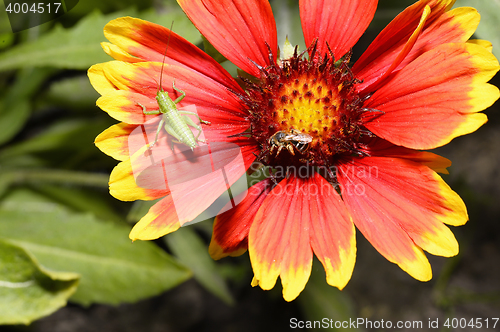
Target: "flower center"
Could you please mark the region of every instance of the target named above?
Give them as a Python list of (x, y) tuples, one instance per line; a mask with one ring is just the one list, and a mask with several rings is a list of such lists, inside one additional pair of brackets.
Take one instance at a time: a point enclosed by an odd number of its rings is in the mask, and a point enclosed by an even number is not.
[(311, 60), (295, 54), (291, 58), (261, 70), (261, 78), (257, 83), (246, 80), (248, 94), (246, 101), (250, 112), (251, 134), (262, 147), (258, 160), (270, 166), (297, 166), (305, 164), (312, 166), (332, 166), (341, 157), (363, 155), (359, 148), (362, 136), (372, 134), (363, 127), (364, 113), (373, 111), (362, 107), (363, 101), (357, 94), (355, 86), (360, 81), (354, 78), (348, 66), (349, 56), (336, 62), (330, 57), (320, 59), (311, 54)]

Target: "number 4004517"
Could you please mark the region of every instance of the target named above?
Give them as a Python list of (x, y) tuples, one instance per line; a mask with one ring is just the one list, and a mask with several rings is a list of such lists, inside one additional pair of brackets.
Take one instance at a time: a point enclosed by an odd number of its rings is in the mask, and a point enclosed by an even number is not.
[(48, 13), (58, 13), (61, 3), (35, 3), (31, 4), (25, 3), (14, 3), (10, 2), (6, 8), (6, 12), (11, 13), (26, 13), (24, 14), (31, 13), (36, 13), (41, 14), (45, 12)]

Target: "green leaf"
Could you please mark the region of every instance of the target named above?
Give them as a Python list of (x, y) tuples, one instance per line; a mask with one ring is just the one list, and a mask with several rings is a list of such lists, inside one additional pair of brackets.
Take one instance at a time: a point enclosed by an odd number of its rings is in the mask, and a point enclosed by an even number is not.
[(312, 321), (316, 320), (321, 321), (325, 316), (334, 321), (349, 321), (349, 318), (356, 319), (356, 315), (351, 300), (347, 294), (327, 284), (324, 269), (319, 261), (315, 259), (313, 266), (311, 276), (306, 287), (302, 293), (297, 299), (300, 306), (307, 319)]
[(31, 114), (31, 108), (30, 103), (26, 100), (20, 100), (12, 106), (6, 103), (0, 103), (0, 143), (3, 143), (9, 140), (20, 131), (28, 119)]
[(194, 231), (193, 228), (189, 227), (183, 227), (175, 232), (167, 235), (164, 238), (169, 247), (182, 264), (188, 267), (192, 270), (194, 277), (202, 286), (228, 304), (233, 304), (234, 302), (226, 283), (217, 270), (217, 265), (213, 259), (208, 254), (207, 246)]
[(72, 28), (65, 29), (58, 25), (48, 33), (34, 41), (22, 44), (7, 51), (0, 55), (0, 71), (35, 66), (49, 66), (57, 68), (74, 69), (88, 69), (91, 65), (112, 60), (102, 49), (100, 43), (106, 40), (103, 34), (103, 27), (111, 20), (123, 16), (137, 16), (161, 24), (167, 23), (168, 27), (174, 19), (176, 23), (174, 31), (179, 31), (187, 39), (195, 43), (200, 42), (201, 38), (198, 32), (185, 16), (179, 6), (171, 7), (167, 15), (159, 15), (154, 10), (150, 10), (140, 15), (133, 9), (106, 15), (95, 12), (85, 17)]
[(40, 266), (36, 259), (22, 248), (4, 241), (0, 240), (0, 324), (28, 324), (37, 319), (48, 315), (67, 304), (67, 299), (75, 292), (79, 277), (76, 273), (50, 271)]
[(43, 97), (47, 101), (52, 105), (56, 105), (66, 107), (69, 111), (78, 110), (83, 110), (88, 114), (89, 109), (96, 106), (96, 100), (101, 96), (93, 88), (90, 84), (87, 75), (83, 74), (75, 77), (66, 78), (52, 83)]
[(31, 97), (39, 88), (52, 71), (45, 69), (40, 69), (26, 68), (19, 73), (15, 82), (6, 92), (3, 100), (0, 101), (0, 144), (8, 141), (22, 129), (31, 114), (31, 106), (29, 101)]
[(101, 31), (96, 28), (104, 23), (98, 19), (103, 17), (97, 13), (95, 13), (83, 19), (72, 29), (64, 30), (61, 26), (57, 25), (51, 32), (34, 41), (22, 44), (0, 55), (0, 70), (9, 70), (32, 66), (50, 66), (61, 68), (86, 69), (93, 63), (106, 61), (107, 57), (100, 47), (99, 42), (103, 39)]
[(3, 33), (8, 33), (12, 34), (12, 31), (8, 17), (8, 15), (6, 11), (2, 10), (0, 12), (0, 33), (5, 34)]
[(2, 49), (7, 48), (13, 44), (14, 40), (14, 34), (12, 33), (0, 33), (0, 49)]
[(85, 17), (72, 28), (68, 29), (63, 29), (59, 24), (48, 33), (36, 40), (22, 44), (7, 51), (0, 55), (0, 71), (36, 66), (51, 66), (56, 68), (79, 69), (87, 69), (93, 64), (110, 60), (109, 56), (105, 54), (100, 45), (100, 42), (104, 41), (103, 30), (104, 25), (112, 19), (120, 16), (124, 13), (116, 13), (105, 16), (97, 12), (95, 12)]
[[(25, 185), (38, 186), (38, 190), (45, 191), (45, 194), (53, 197), (71, 207), (77, 210), (92, 211), (97, 215), (109, 217), (109, 210), (103, 206), (101, 202), (96, 202), (95, 196), (88, 196), (91, 194), (86, 193), (80, 188), (75, 190), (67, 188), (56, 188), (47, 186), (47, 184), (59, 184), (85, 186), (108, 188), (108, 176), (102, 174), (64, 170), (58, 169), (24, 168), (22, 166), (14, 169), (13, 167), (4, 167), (0, 168), (0, 198), (7, 191), (10, 186), (17, 185)], [(46, 187), (40, 187), (39, 184), (46, 185)], [(78, 200), (85, 200), (85, 202), (78, 202)]]
[(498, 28), (500, 25), (500, 0), (457, 0), (454, 6), (455, 8), (463, 6), (473, 7), (477, 9), (481, 16), (481, 21), (475, 33), (475, 37), (490, 41), (493, 45), (493, 53), (496, 57), (500, 57), (500, 35), (498, 32)]
[(0, 151), (0, 159), (6, 159), (25, 154), (40, 152), (44, 152), (55, 149), (66, 148), (70, 149), (74, 152), (76, 150), (88, 148), (94, 149), (93, 142), (94, 138), (98, 135), (101, 130), (99, 123), (89, 120), (72, 119), (70, 120), (61, 120), (51, 125), (47, 126), (46, 130), (31, 139), (12, 145)]
[(117, 304), (123, 302), (132, 302), (158, 294), (177, 285), (190, 277), (190, 272), (176, 262), (152, 242), (131, 242), (128, 237), (129, 227), (112, 223), (101, 223), (91, 216), (71, 213), (58, 204), (27, 190), (18, 189), (6, 197), (0, 204), (0, 237), (21, 246), (33, 254), (44, 266), (56, 270), (77, 272), (81, 275), (80, 286), (71, 299), (83, 305), (88, 305), (95, 302), (110, 304)]
[[(91, 190), (87, 188), (77, 187), (67, 187), (45, 184), (35, 186), (37, 192), (41, 193), (55, 201), (64, 205), (76, 212), (89, 212), (98, 218), (102, 220), (118, 222), (122, 222), (122, 218), (111, 207), (108, 201), (113, 199), (109, 194), (107, 190), (99, 193), (95, 189)], [(107, 179), (103, 184), (106, 190), (108, 186), (107, 176), (103, 176)], [(110, 198), (107, 200), (102, 198)]]

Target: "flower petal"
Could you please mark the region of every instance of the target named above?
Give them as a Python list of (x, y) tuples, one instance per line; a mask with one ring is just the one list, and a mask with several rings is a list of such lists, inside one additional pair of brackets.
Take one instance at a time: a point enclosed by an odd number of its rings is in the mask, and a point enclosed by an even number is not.
[(474, 39), (470, 39), (472, 40), (468, 40), (467, 43), (470, 43), (478, 45), (483, 47), (489, 51), (490, 52), (492, 52), (493, 48), (493, 46), (491, 42), (486, 40)]
[[(174, 81), (176, 88), (185, 92), (185, 97), (178, 105), (178, 109), (184, 106), (195, 107), (198, 115), (204, 120), (212, 123), (208, 126), (203, 125), (205, 131), (220, 138), (243, 132), (248, 128), (249, 124), (246, 118), (246, 109), (236, 94), (219, 84), (182, 67), (151, 62), (137, 63), (133, 64), (119, 61), (112, 61), (99, 66), (99, 74), (94, 76), (94, 82), (99, 82), (100, 86), (105, 86), (103, 78), (108, 81), (107, 88), (102, 90), (103, 96), (98, 99), (97, 105), (118, 120), (132, 124), (142, 124), (154, 119), (158, 115), (145, 115), (142, 106), (148, 111), (157, 111), (159, 107), (156, 99), (159, 83), (160, 72), (163, 67), (162, 83), (161, 87), (173, 100), (180, 96), (179, 92), (173, 89)], [(212, 135), (210, 139), (216, 139)]]
[(209, 78), (236, 91), (241, 91), (241, 89), (227, 71), (222, 68), (217, 62), (197, 47), (172, 31), (154, 23), (131, 17), (122, 17), (111, 21), (104, 28), (104, 33), (106, 38), (115, 45), (111, 47), (109, 43), (102, 44), (104, 50), (115, 59), (130, 62), (147, 61), (160, 62), (164, 62), (168, 64), (180, 65), (195, 71), (206, 78)]
[[(187, 96), (182, 100), (184, 104), (194, 104), (202, 106), (217, 106), (223, 110), (229, 109), (230, 113), (239, 114), (244, 117), (248, 114), (241, 109), (243, 108), (240, 100), (237, 95), (226, 87), (222, 85), (197, 74), (182, 67), (171, 65), (165, 65), (154, 62), (131, 64), (120, 62), (118, 64), (111, 62), (108, 68), (107, 75), (120, 89), (141, 92), (148, 96), (156, 97), (158, 89), (172, 93), (173, 100), (179, 96), (179, 92), (173, 90), (173, 83), (177, 89), (184, 90)], [(163, 68), (163, 74), (160, 73)], [(162, 79), (160, 84), (160, 75)]]
[(223, 55), (241, 69), (254, 76), (260, 77), (258, 66), (265, 67), (271, 64), (269, 57), (270, 51), (273, 57), (277, 57), (277, 38), (275, 22), (269, 1), (251, 0), (178, 0), (179, 4), (192, 22), (215, 48)]
[(101, 42), (101, 46), (106, 54), (110, 55), (113, 59), (126, 62), (141, 62), (144, 60), (133, 56), (128, 53), (123, 49), (117, 45), (107, 42)]
[(249, 253), (255, 275), (252, 286), (260, 285), (262, 289), (268, 290), (274, 287), (278, 276), (281, 276), (284, 300), (290, 301), (296, 298), (304, 288), (310, 275), (312, 264), (312, 251), (310, 243), (310, 222), (311, 216), (308, 187), (309, 181), (292, 176), (288, 179), (282, 180), (268, 195), (256, 215), (249, 232)]
[(143, 240), (152, 240), (173, 232), (180, 228), (181, 224), (177, 215), (176, 208), (171, 195), (169, 195), (161, 200), (151, 207), (147, 214), (134, 226), (129, 235), (129, 238), (134, 241), (138, 239)]
[(105, 73), (106, 63), (100, 63), (90, 67), (87, 73), (91, 84), (98, 93), (102, 95), (110, 91), (115, 91), (116, 87), (108, 80)]
[(405, 59), (409, 53), (410, 53), (422, 31), (431, 11), (429, 6), (425, 7), (418, 25), (415, 30), (409, 38), (404, 46), (401, 51), (394, 60), (392, 64), (387, 68), (385, 72), (380, 75), (370, 86), (364, 87), (363, 91), (366, 91), (366, 95), (373, 91), (376, 91), (382, 84), (385, 80)]
[(355, 229), (346, 207), (334, 187), (323, 178), (316, 173), (314, 177), (311, 181), (317, 189), (318, 194), (313, 194), (310, 191), (310, 204), (311, 215), (310, 219), (311, 229), (311, 245), (315, 254), (324, 266), (326, 273), (327, 284), (343, 289), (350, 279), (354, 268), (356, 253), (356, 246)]
[(120, 123), (110, 127), (97, 136), (95, 140), (95, 145), (103, 152), (118, 160), (123, 161), (131, 157), (130, 156), (128, 146), (129, 135), (138, 127), (135, 125), (130, 125), (126, 123)]
[(140, 187), (136, 183), (130, 160), (130, 158), (118, 164), (111, 173), (109, 182), (110, 192), (111, 195), (116, 198), (123, 201), (146, 200), (152, 200), (166, 196), (169, 192), (168, 188)]
[(352, 0), (348, 1), (336, 0), (300, 0), (299, 3), (301, 22), (305, 40), (306, 46), (310, 46), (318, 38), (317, 51), (321, 54), (329, 53), (328, 46), (329, 46), (337, 60), (347, 53), (356, 43), (369, 25), (376, 11), (378, 0)]
[(209, 252), (212, 258), (217, 260), (227, 256), (238, 256), (244, 253), (248, 247), (248, 238), (249, 230), (255, 216), (263, 201), (272, 188), (272, 181), (268, 178), (250, 187), (245, 194), (245, 198), (234, 208), (220, 214), (215, 218), (212, 238), (209, 249)]
[(463, 225), (468, 219), (464, 203), (439, 176), (427, 167), (411, 161), (397, 158), (366, 157), (341, 164), (338, 178), (342, 189), (342, 197), (352, 215), (355, 225), (380, 253), (390, 261), (395, 263), (416, 279), (424, 281), (431, 279), (431, 268), (420, 247), (433, 254), (445, 256), (457, 255), (458, 245), (450, 230), (442, 224)]
[(389, 142), (379, 138), (371, 138), (365, 142), (367, 148), (363, 149), (363, 150), (367, 155), (377, 157), (391, 157), (407, 159), (429, 167), (438, 173), (449, 174), (447, 168), (451, 166), (452, 162), (448, 159), (430, 152), (409, 149), (401, 146), (397, 146)]
[[(155, 188), (169, 190), (170, 194), (169, 199), (163, 203), (168, 211), (160, 209), (153, 209), (135, 225), (130, 235), (131, 239), (151, 240), (171, 232), (173, 225), (182, 225), (193, 220), (204, 211), (245, 173), (247, 165), (248, 152), (234, 144), (225, 143), (221, 144), (211, 143), (211, 144), (198, 147), (191, 151), (188, 147), (182, 152), (177, 151), (173, 152), (167, 147), (163, 147), (151, 149), (151, 155), (157, 153), (160, 157), (156, 156), (155, 162), (148, 167), (144, 167), (146, 160), (134, 159), (139, 162), (139, 166), (133, 164), (136, 177), (136, 182), (147, 187), (151, 185)], [(142, 153), (142, 151), (138, 151), (134, 157)]]
[(442, 44), (467, 41), (474, 32), (479, 22), (479, 15), (474, 8), (459, 8), (449, 11), (455, 0), (421, 0), (406, 9), (400, 14), (381, 32), (355, 64), (352, 69), (355, 76), (363, 81), (358, 87), (358, 91), (368, 94), (372, 91), (363, 91), (369, 86), (382, 75), (383, 75), (394, 62), (395, 58), (399, 55), (410, 37), (414, 32), (419, 24), (420, 18), (426, 6), (431, 7), (431, 13), (427, 20), (423, 30), (412, 49), (395, 70), (401, 69), (422, 54)]
[(116, 90), (108, 92), (99, 98), (96, 103), (97, 106), (106, 112), (115, 119), (127, 123), (136, 125), (146, 123), (155, 120), (159, 115), (145, 115), (141, 106), (141, 105), (145, 107), (147, 111), (158, 110), (158, 104), (155, 99), (136, 92), (121, 90)]
[(497, 88), (486, 83), (500, 68), (496, 59), (486, 48), (470, 43), (442, 45), (424, 54), (398, 72), (366, 102), (365, 107), (377, 109), (385, 113), (364, 125), (374, 134), (395, 144), (417, 149), (429, 149), (444, 145), (458, 136), (473, 132), (486, 122), (486, 115), (476, 113), (491, 105), (500, 95)]

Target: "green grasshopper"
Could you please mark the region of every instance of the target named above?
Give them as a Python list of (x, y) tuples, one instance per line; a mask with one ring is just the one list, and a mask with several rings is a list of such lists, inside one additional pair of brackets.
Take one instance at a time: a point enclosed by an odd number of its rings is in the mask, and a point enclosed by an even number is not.
[[(174, 80), (171, 87), (182, 95), (173, 101), (170, 97), (167, 92), (164, 91), (161, 85), (165, 58), (167, 51), (165, 52), (160, 75), (160, 86), (156, 98), (159, 108), (158, 110), (151, 111), (147, 111), (145, 106), (139, 103), (137, 104), (142, 107), (142, 111), (146, 115), (162, 114), (162, 117), (158, 126), (156, 133), (155, 141), (149, 146), (149, 150), (157, 143), (159, 134), (163, 126), (167, 133), (174, 137), (177, 141), (172, 142), (177, 143), (185, 144), (193, 150), (198, 144), (198, 142), (205, 142), (204, 140), (200, 140), (199, 137), (201, 134), (201, 127), (196, 124), (188, 115), (196, 115), (201, 123), (210, 124), (210, 122), (202, 120), (195, 112), (187, 111), (182, 111), (177, 108), (177, 104), (186, 96), (186, 93), (175, 86), (175, 82)], [(189, 127), (190, 126), (198, 130), (196, 138)], [(169, 40), (167, 43), (167, 50), (168, 46)]]
[[(173, 142), (185, 144), (193, 150), (198, 144), (198, 142), (205, 142), (204, 140), (200, 140), (199, 137), (201, 134), (201, 127), (196, 124), (188, 115), (196, 115), (201, 123), (210, 124), (210, 122), (202, 120), (195, 112), (177, 110), (177, 104), (186, 96), (185, 92), (175, 87), (175, 80), (172, 84), (173, 89), (181, 93), (181, 96), (174, 100), (169, 97), (168, 93), (161, 88), (157, 93), (156, 99), (159, 106), (159, 110), (147, 111), (144, 105), (138, 103), (142, 108), (145, 115), (163, 114), (156, 132), (155, 141), (148, 147), (151, 148), (157, 143), (160, 132), (163, 126), (167, 133), (174, 137), (177, 141)], [(198, 130), (196, 138), (189, 127), (190, 126)]]

